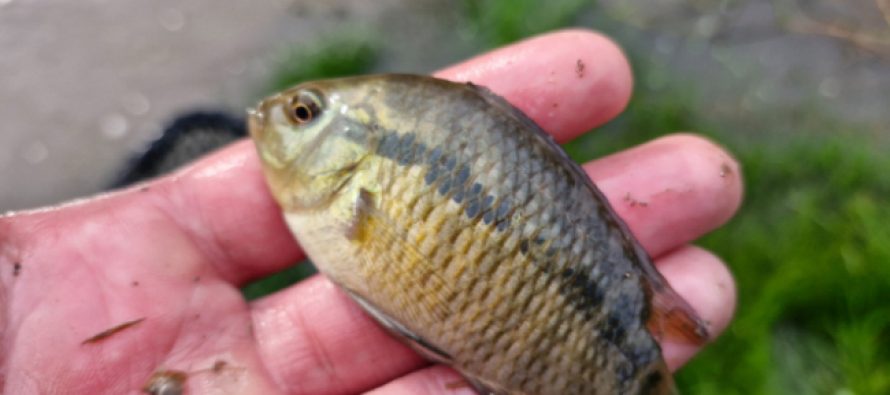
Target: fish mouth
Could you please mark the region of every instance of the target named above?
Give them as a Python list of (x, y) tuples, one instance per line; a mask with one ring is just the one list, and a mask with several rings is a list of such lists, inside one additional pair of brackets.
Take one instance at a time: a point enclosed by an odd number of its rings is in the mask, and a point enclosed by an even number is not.
[(265, 127), (265, 116), (262, 103), (255, 108), (248, 109), (247, 113), (248, 117), (248, 131), (250, 135), (253, 139), (257, 140), (261, 138)]
[(285, 166), (271, 150), (270, 152), (269, 137), (266, 129), (268, 121), (267, 107), (268, 107), (267, 101), (262, 101), (253, 108), (247, 110), (247, 120), (248, 132), (256, 147), (261, 161), (267, 166), (277, 169), (281, 169)]
[(286, 98), (283, 94), (278, 94), (262, 100), (257, 103), (254, 107), (247, 110), (248, 120), (248, 129), (249, 133), (256, 141), (263, 137), (266, 128), (270, 123), (274, 122), (274, 116), (272, 116), (272, 112), (279, 108), (285, 102)]

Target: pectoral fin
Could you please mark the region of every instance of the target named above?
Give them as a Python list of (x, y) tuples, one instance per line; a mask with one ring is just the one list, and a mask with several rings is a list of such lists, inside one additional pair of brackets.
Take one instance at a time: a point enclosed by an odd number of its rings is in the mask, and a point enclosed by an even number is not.
[[(442, 277), (437, 268), (429, 263), (429, 258), (419, 251), (413, 238), (408, 234), (404, 224), (399, 223), (378, 208), (380, 204), (380, 196), (361, 188), (354, 204), (354, 214), (346, 229), (347, 238), (358, 243), (363, 253), (359, 254), (359, 259), (367, 259), (374, 256), (374, 261), (365, 262), (366, 267), (385, 266), (394, 277), (423, 284), (438, 291), (425, 293), (421, 300), (416, 300), (412, 308), (431, 314), (436, 320), (443, 321), (450, 315), (450, 306), (443, 296), (453, 292), (451, 284)], [(410, 311), (407, 313), (417, 316), (420, 311)]]
[(345, 231), (347, 238), (354, 241), (364, 241), (368, 234), (368, 219), (373, 213), (375, 205), (373, 193), (363, 188), (360, 189), (353, 208), (353, 215)]

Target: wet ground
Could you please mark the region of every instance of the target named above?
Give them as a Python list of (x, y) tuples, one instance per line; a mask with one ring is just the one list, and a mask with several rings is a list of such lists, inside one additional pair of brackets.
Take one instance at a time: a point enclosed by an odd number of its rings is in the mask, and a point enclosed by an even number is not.
[[(234, 0), (196, 0), (118, 1), (0, 0), (0, 131), (0, 210), (20, 209), (50, 204), (102, 190), (119, 171), (127, 158), (157, 136), (162, 125), (178, 113), (199, 108), (220, 108), (239, 113), (259, 96), (265, 83), (295, 45), (321, 40), (332, 31), (346, 28), (378, 36), (383, 43), (380, 70), (425, 72), (468, 55), (478, 46), (465, 32), (452, 29), (459, 13), (446, 1), (380, 1), (342, 0), (322, 2), (283, 0), (256, 3)], [(890, 77), (890, 14), (871, 0), (811, 2), (804, 10), (791, 1), (651, 2), (644, 0), (606, 0), (578, 19), (581, 23), (615, 32), (621, 44), (652, 55), (647, 60), (663, 66), (665, 73), (642, 76), (640, 83), (657, 86), (677, 77), (694, 85), (702, 95), (703, 111), (739, 118), (771, 117), (771, 122), (786, 123), (791, 133), (808, 110), (826, 112), (859, 123), (867, 133), (879, 135), (888, 133)]]

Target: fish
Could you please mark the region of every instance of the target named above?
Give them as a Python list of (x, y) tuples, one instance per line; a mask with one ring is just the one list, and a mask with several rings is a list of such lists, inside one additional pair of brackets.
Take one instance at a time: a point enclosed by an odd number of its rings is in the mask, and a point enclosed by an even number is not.
[(345, 291), (375, 320), (430, 361), (446, 364), (459, 371), (480, 394), (517, 395), (676, 394), (674, 381), (661, 353), (658, 339), (668, 338), (699, 345), (709, 339), (706, 325), (656, 270), (650, 258), (587, 175), (540, 126), (505, 100), (482, 86), (417, 75), (382, 74), (306, 82), (266, 98), (248, 112), (248, 129), (256, 147), (269, 190), (280, 206), (289, 229), (320, 272)]

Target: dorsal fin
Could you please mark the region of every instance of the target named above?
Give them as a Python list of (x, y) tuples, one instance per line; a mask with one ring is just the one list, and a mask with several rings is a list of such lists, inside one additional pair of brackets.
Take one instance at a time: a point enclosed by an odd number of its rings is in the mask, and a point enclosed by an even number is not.
[[(483, 86), (477, 85), (471, 82), (466, 83), (467, 88), (472, 90), (488, 104), (502, 111), (524, 126), (521, 130), (528, 131), (542, 144), (550, 148), (548, 152), (556, 153), (563, 157), (566, 163), (574, 163), (549, 133), (548, 133), (526, 114), (502, 97), (496, 94), (489, 89)], [(579, 174), (587, 178), (583, 171)]]

